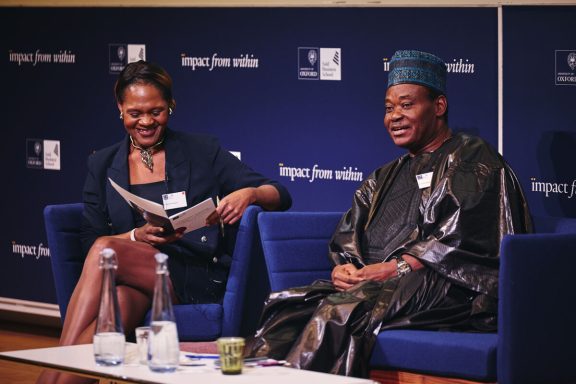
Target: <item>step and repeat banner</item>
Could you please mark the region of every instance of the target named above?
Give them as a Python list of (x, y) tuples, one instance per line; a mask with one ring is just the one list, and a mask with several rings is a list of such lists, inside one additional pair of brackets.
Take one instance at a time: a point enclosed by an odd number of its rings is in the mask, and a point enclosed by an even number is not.
[[(0, 297), (55, 303), (48, 247), (44, 230), (42, 210), (48, 204), (80, 202), (88, 154), (121, 139), (125, 134), (113, 96), (113, 83), (127, 62), (143, 59), (163, 65), (173, 77), (176, 107), (170, 123), (173, 129), (211, 134), (219, 138), (224, 148), (234, 152), (254, 169), (285, 184), (293, 195), (293, 211), (344, 211), (350, 206), (353, 192), (374, 169), (404, 153), (393, 145), (383, 125), (384, 99), (389, 59), (397, 49), (417, 49), (432, 52), (443, 58), (448, 66), (449, 123), (454, 130), (480, 135), (496, 146), (498, 138), (497, 8), (61, 8), (1, 8), (0, 17), (3, 86), (3, 141), (0, 158), (7, 176), (2, 207), (4, 220), (1, 243)], [(534, 129), (543, 129), (538, 140), (555, 130), (568, 131), (558, 124), (558, 114), (547, 114), (548, 107), (561, 108), (550, 99), (527, 110), (525, 102), (517, 101), (521, 132), (513, 134), (526, 143)], [(534, 53), (534, 45), (511, 54), (523, 86), (535, 80), (535, 58), (544, 60), (574, 45), (551, 34), (551, 51)], [(543, 164), (535, 164), (530, 174), (545, 182), (564, 183), (568, 177), (542, 171)], [(548, 150), (535, 142), (532, 151), (510, 149), (516, 164), (532, 161), (537, 151)], [(550, 87), (574, 95), (571, 85), (554, 85), (554, 61), (542, 77), (553, 79)], [(513, 12), (521, 31), (539, 17)], [(547, 97), (531, 86), (520, 91), (524, 100), (533, 97), (534, 102)], [(535, 124), (535, 112), (549, 119)], [(569, 15), (561, 25), (569, 29)], [(511, 112), (507, 121), (517, 122)], [(529, 185), (523, 172), (523, 184)]]
[(576, 217), (576, 113), (576, 31), (573, 27), (576, 16), (576, 7), (506, 7), (504, 11), (504, 154), (516, 171), (524, 187), (533, 214), (543, 216)]

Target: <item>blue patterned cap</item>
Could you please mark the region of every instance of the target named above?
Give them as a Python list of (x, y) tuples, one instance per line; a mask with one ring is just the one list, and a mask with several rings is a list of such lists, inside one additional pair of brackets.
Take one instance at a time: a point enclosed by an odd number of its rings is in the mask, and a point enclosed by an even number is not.
[(446, 94), (446, 84), (447, 70), (444, 61), (438, 57), (432, 54), (415, 50), (401, 50), (395, 52), (390, 61), (388, 80), (388, 87), (395, 85), (408, 83), (422, 85), (429, 87), (443, 94)]

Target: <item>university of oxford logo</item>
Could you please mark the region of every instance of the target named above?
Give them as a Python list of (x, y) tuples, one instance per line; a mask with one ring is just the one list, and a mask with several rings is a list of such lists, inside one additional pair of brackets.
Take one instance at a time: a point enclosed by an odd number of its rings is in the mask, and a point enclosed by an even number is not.
[(568, 64), (572, 71), (576, 69), (576, 52), (570, 52), (572, 53), (568, 54), (567, 61)]
[(308, 51), (308, 60), (312, 67), (313, 66), (314, 66), (317, 61), (317, 51), (312, 49)]

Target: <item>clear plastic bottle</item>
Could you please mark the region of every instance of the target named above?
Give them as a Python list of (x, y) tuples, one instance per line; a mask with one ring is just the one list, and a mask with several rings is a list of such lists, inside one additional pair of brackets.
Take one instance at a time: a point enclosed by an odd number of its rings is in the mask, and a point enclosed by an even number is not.
[(148, 365), (150, 369), (155, 372), (172, 372), (176, 370), (179, 364), (180, 353), (178, 335), (172, 303), (168, 287), (169, 272), (167, 262), (168, 258), (167, 254), (159, 253), (155, 255), (157, 263), (155, 286), (152, 307), (152, 311), (150, 323), (151, 331), (149, 335), (148, 356)]
[(125, 337), (121, 320), (115, 282), (115, 271), (118, 266), (117, 257), (115, 251), (109, 248), (106, 248), (101, 251), (100, 256), (99, 266), (102, 271), (102, 278), (101, 295), (98, 315), (95, 333), (93, 339), (93, 345), (95, 361), (99, 365), (110, 366), (114, 366), (122, 364), (124, 360)]

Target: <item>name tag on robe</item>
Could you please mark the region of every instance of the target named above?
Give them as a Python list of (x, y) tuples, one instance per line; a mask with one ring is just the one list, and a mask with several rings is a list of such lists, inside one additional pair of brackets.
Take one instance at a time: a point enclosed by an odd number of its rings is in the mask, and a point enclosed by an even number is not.
[(187, 205), (186, 194), (184, 190), (180, 192), (173, 193), (167, 194), (163, 194), (162, 197), (163, 205), (165, 210), (186, 207)]
[(416, 175), (416, 180), (420, 189), (424, 189), (430, 187), (432, 182), (433, 172), (427, 172), (429, 173), (425, 173)]

